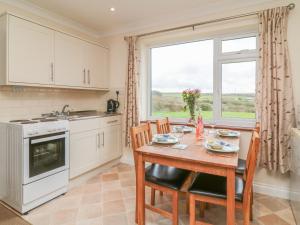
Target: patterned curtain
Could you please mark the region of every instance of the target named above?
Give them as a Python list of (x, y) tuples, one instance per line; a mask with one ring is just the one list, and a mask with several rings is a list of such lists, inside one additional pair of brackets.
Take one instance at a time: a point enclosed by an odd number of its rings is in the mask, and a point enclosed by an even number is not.
[(139, 65), (140, 61), (137, 46), (137, 37), (126, 37), (125, 40), (127, 41), (128, 45), (128, 69), (126, 83), (126, 90), (125, 113), (125, 130), (126, 128), (125, 135), (125, 142), (126, 146), (130, 146), (130, 129), (132, 126), (136, 126), (139, 124), (139, 120), (138, 97), (138, 89), (139, 81), (138, 83), (139, 77)]
[(287, 38), (287, 25), (289, 10), (286, 6), (272, 9), (266, 10), (259, 13), (259, 27), (260, 49), (260, 69), (257, 80), (257, 100), (256, 104), (258, 119), (261, 123), (262, 136), (260, 164), (270, 170), (279, 170), (282, 174), (290, 170), (290, 155), (291, 151), (290, 140), (291, 136), (290, 129), (295, 126), (295, 112), (293, 98), (292, 77), (291, 73), (289, 56)]

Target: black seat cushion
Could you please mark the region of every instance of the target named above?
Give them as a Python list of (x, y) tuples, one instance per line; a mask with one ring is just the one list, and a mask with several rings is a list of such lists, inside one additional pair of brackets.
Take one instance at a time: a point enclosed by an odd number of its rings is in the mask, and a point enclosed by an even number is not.
[(152, 164), (146, 168), (146, 172), (145, 177), (146, 181), (154, 183), (158, 185), (164, 186), (172, 189), (179, 190), (184, 183), (190, 172), (186, 170), (176, 168), (157, 164)]
[[(213, 175), (209, 174), (201, 173), (197, 175), (189, 189), (189, 192), (195, 194), (203, 195), (211, 197), (215, 197), (225, 199), (227, 198), (227, 184), (226, 177)], [(236, 176), (235, 183), (236, 181), (235, 188), (235, 199), (241, 202), (243, 198), (244, 184), (242, 177), (238, 176)]]
[(242, 159), (239, 158), (238, 161), (238, 165), (236, 169), (236, 174), (241, 175), (243, 175), (245, 170), (246, 170), (246, 160)]

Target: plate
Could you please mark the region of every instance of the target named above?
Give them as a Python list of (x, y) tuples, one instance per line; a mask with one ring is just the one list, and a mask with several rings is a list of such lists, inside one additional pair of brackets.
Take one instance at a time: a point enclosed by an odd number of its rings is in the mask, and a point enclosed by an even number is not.
[(223, 153), (234, 153), (239, 151), (239, 146), (233, 145), (227, 142), (221, 141), (215, 141), (215, 144), (217, 144), (223, 147), (220, 149), (215, 149), (211, 147), (211, 145), (206, 142), (205, 143), (204, 145), (206, 149), (210, 150), (211, 151)]
[(192, 127), (184, 126), (175, 126), (173, 129), (174, 132), (180, 132), (189, 133), (193, 131), (193, 128)]
[(178, 143), (178, 138), (174, 137), (173, 135), (167, 134), (156, 134), (155, 136), (154, 134), (154, 138), (153, 136), (152, 142), (162, 144), (174, 144)]
[(240, 136), (240, 132), (231, 130), (217, 130), (217, 134), (220, 136), (227, 137), (238, 137)]

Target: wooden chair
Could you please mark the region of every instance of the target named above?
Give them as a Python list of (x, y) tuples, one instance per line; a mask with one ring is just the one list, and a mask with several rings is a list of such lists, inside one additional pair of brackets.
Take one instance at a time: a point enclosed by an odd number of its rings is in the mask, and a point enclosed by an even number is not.
[(171, 131), (170, 123), (168, 117), (164, 118), (166, 119), (158, 120), (156, 121), (157, 131), (158, 134), (163, 134), (170, 133)]
[[(172, 220), (174, 225), (178, 225), (178, 200), (179, 192), (181, 187), (184, 183), (189, 174), (189, 171), (161, 165), (157, 164), (153, 164), (145, 169), (145, 185), (151, 187), (151, 200), (150, 205), (146, 204), (146, 208)], [(135, 165), (137, 165), (137, 155), (136, 151), (138, 148), (150, 143), (152, 139), (151, 126), (149, 122), (147, 124), (139, 125), (141, 126), (131, 128), (131, 138), (133, 150), (134, 155)], [(155, 200), (155, 189), (172, 195), (172, 205), (173, 209), (171, 213), (162, 209), (154, 207)], [(136, 223), (138, 218), (136, 212)], [(136, 208), (137, 210), (137, 203)]]
[[(247, 166), (247, 165), (249, 162), (250, 153), (249, 155), (248, 153), (247, 156), (246, 160), (244, 159), (239, 158), (238, 161), (238, 165), (236, 170), (236, 174), (239, 175), (243, 175)], [(258, 122), (257, 121), (254, 129), (252, 133), (252, 135), (253, 137), (253, 133), (256, 132), (257, 132), (259, 136), (260, 132), (260, 123)], [(251, 139), (250, 141), (252, 141), (252, 137)], [(250, 145), (251, 147), (251, 142)], [(249, 153), (249, 151), (247, 152)]]
[[(197, 201), (208, 203), (221, 205), (226, 207), (227, 202), (226, 197), (227, 199), (226, 192), (227, 194), (226, 185), (226, 177), (225, 177), (201, 173), (198, 174), (193, 183), (189, 189), (190, 195), (190, 225), (204, 224), (199, 222), (195, 218), (195, 205)], [(243, 210), (244, 221), (244, 225), (249, 225), (250, 221), (250, 211), (252, 190), (252, 186), (256, 165), (258, 153), (259, 149), (260, 139), (257, 132), (253, 133), (250, 152), (250, 160), (245, 171), (245, 183), (241, 176), (236, 176), (236, 192), (235, 196), (236, 200), (236, 208)], [(204, 215), (204, 208), (201, 208), (202, 212), (199, 214)]]

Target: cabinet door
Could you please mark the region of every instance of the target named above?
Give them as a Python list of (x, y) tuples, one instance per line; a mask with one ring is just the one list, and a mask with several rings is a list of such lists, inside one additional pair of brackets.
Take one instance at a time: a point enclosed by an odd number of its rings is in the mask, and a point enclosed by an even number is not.
[(37, 84), (51, 84), (54, 80), (53, 74), (54, 46), (54, 31), (39, 25), (20, 19), (13, 16), (9, 16), (9, 24), (8, 41), (9, 45), (8, 54), (8, 82)]
[(99, 166), (100, 162), (100, 130), (94, 130), (85, 132), (78, 133), (74, 133), (70, 135), (70, 178), (73, 178)]
[(84, 70), (83, 55), (83, 48), (84, 46), (81, 40), (59, 32), (55, 32), (55, 84), (58, 85), (78, 87), (84, 87), (87, 83), (86, 71)]
[(86, 42), (85, 51), (85, 55), (86, 65), (88, 76), (89, 86), (93, 88), (108, 89), (109, 82), (108, 71), (108, 59), (109, 55), (108, 54), (108, 50), (102, 47), (93, 44), (87, 43)]
[(120, 125), (116, 125), (114, 126), (110, 126), (103, 129), (101, 134), (102, 134), (101, 146), (102, 146), (100, 153), (100, 156), (101, 162), (105, 163), (121, 156), (122, 155), (121, 142), (121, 127)]

